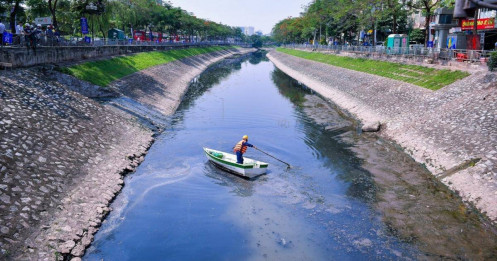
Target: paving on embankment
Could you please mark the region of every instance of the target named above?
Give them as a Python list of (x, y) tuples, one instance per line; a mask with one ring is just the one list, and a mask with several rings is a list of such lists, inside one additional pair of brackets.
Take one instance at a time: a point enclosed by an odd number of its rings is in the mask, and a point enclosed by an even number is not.
[[(0, 79), (0, 145), (2, 149), (0, 156), (0, 223), (2, 258), (25, 260), (37, 259), (18, 255), (29, 254), (48, 243), (55, 248), (45, 255), (54, 256), (60, 243), (80, 249), (82, 244), (74, 242), (88, 240), (96, 230), (96, 226), (108, 210), (107, 203), (122, 188), (122, 174), (125, 169), (132, 170), (142, 159), (152, 141), (152, 132), (125, 118), (121, 115), (81, 95), (58, 83), (37, 68), (2, 73)], [(52, 231), (51, 237), (40, 241), (37, 236)], [(56, 213), (64, 213), (64, 217), (54, 220)]]
[(366, 125), (379, 121), (382, 126), (381, 135), (396, 142), (417, 161), (425, 165), (436, 177), (453, 190), (458, 192), (464, 200), (474, 205), (492, 220), (497, 222), (497, 157), (497, 74), (485, 72), (478, 72), (436, 91), (430, 90), (399, 81), (307, 60), (279, 52), (275, 51), (268, 54), (268, 58), (281, 70), (359, 118)]
[[(73, 90), (84, 90), (92, 84), (79, 82), (72, 77), (48, 70), (44, 67), (0, 72), (0, 226), (0, 259), (23, 260), (45, 260), (70, 259), (79, 260), (92, 240), (103, 219), (110, 210), (109, 205), (122, 188), (124, 175), (134, 170), (143, 159), (153, 140), (153, 131), (140, 125), (137, 118), (109, 104), (99, 103)], [(152, 90), (144, 88), (140, 95), (152, 97), (148, 102), (165, 113), (173, 113), (192, 79), (209, 65), (229, 56), (254, 51), (233, 49), (197, 56), (157, 66), (163, 70), (159, 72), (156, 67), (147, 69), (159, 73), (145, 81), (133, 82), (133, 91), (126, 91), (126, 81), (122, 79), (123, 95), (128, 93), (133, 95), (148, 84), (155, 84)], [(119, 89), (99, 91), (94, 88), (93, 94), (119, 94)], [(128, 77), (131, 80), (147, 72), (139, 72)], [(163, 79), (171, 80), (160, 87), (158, 81)], [(161, 95), (169, 95), (167, 99), (156, 99)]]
[(65, 72), (75, 76), (80, 79), (100, 86), (105, 86), (114, 81), (136, 72), (144, 70), (151, 67), (168, 63), (176, 60), (180, 60), (185, 58), (218, 51), (233, 49), (231, 46), (213, 46), (209, 47), (201, 47), (178, 49), (163, 51), (144, 52), (136, 54), (113, 57), (109, 59), (90, 61), (65, 68)]
[(426, 71), (431, 69), (444, 70), (454, 70), (471, 73), (478, 72), (484, 70), (488, 70), (488, 66), (487, 63), (482, 61), (476, 62), (465, 61), (456, 59), (454, 60), (441, 57), (440, 55), (435, 53), (433, 55), (437, 58), (415, 54), (391, 54), (379, 52), (355, 51), (343, 50), (304, 48), (290, 47), (284, 49), (298, 50), (303, 52), (318, 53), (357, 59), (364, 59), (378, 61), (382, 61), (395, 64), (417, 66), (424, 67)]
[(433, 90), (437, 90), (458, 80), (469, 76), (470, 73), (456, 70), (438, 69), (415, 65), (390, 62), (370, 59), (358, 58), (327, 54), (282, 48), (278, 48), (277, 51), (309, 60), (317, 61), (335, 66), (385, 77), (409, 83), (429, 89)]
[[(190, 82), (211, 64), (215, 63), (235, 54), (243, 55), (255, 51), (255, 49), (227, 49), (190, 57), (158, 66), (152, 67), (130, 75), (111, 83), (109, 87), (117, 90), (127, 96), (143, 104), (146, 104), (165, 115), (171, 115), (176, 111), (187, 88)], [(183, 86), (183, 88), (174, 88), (174, 86)]]

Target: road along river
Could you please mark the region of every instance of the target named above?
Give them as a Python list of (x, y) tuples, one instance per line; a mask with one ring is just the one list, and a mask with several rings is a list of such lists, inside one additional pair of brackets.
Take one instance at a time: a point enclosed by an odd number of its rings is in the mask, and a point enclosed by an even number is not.
[[(428, 171), (408, 157), (396, 146), (371, 134), (360, 133), (357, 122), (274, 67), (262, 54), (258, 53), (248, 58), (211, 67), (192, 84), (181, 105), (134, 174), (127, 176), (123, 190), (112, 205), (113, 210), (102, 225), (84, 259), (89, 260), (324, 260), (409, 259), (497, 259), (497, 239), (495, 231), (478, 213), (464, 205), (459, 198), (434, 179)], [(246, 180), (220, 170), (207, 161), (202, 146), (229, 152), (245, 133), (249, 136), (249, 142), (291, 164), (293, 168), (287, 170), (285, 165), (249, 147), (245, 156), (270, 163), (268, 174), (252, 180)]]

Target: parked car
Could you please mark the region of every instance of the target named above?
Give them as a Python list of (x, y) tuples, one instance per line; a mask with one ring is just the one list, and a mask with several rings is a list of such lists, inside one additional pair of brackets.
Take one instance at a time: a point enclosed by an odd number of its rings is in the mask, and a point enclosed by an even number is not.
[(384, 42), (382, 41), (377, 41), (376, 44), (376, 46), (384, 46)]

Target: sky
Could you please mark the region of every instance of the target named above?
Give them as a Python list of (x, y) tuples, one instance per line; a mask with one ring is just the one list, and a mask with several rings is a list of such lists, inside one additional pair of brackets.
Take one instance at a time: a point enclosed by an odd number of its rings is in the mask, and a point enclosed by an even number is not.
[(266, 34), (270, 33), (274, 25), (281, 20), (290, 16), (297, 17), (303, 10), (303, 6), (311, 2), (311, 0), (164, 0), (164, 2), (170, 2), (173, 6), (180, 7), (189, 12), (193, 12), (195, 16), (217, 22), (232, 26), (253, 26), (257, 32), (259, 30)]

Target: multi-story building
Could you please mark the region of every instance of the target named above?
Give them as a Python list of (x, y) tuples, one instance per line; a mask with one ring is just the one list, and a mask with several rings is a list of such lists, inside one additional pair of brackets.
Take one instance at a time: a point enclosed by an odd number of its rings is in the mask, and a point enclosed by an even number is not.
[(248, 36), (250, 36), (254, 34), (254, 27), (250, 26), (239, 26), (240, 30), (241, 28), (242, 33)]
[[(439, 48), (468, 49), (486, 49), (484, 50), (494, 49), (497, 41), (497, 29), (495, 21), (497, 13), (495, 10), (491, 10), (484, 8), (477, 9), (477, 35), (473, 37), (474, 23), (474, 13), (468, 12), (465, 17), (461, 17), (459, 12), (456, 18), (454, 8), (439, 8), (435, 10), (434, 15), (430, 18), (428, 46)], [(410, 17), (412, 27), (419, 29), (426, 30), (425, 25), (425, 17), (420, 13), (413, 13)]]
[(467, 16), (462, 16), (460, 10), (458, 13), (454, 12), (454, 16), (459, 16), (455, 19), (456, 25), (450, 31), (450, 38), (451, 42), (449, 46), (456, 49), (474, 49), (483, 49), (487, 50), (494, 49), (497, 41), (497, 30), (495, 22), (496, 16), (496, 11), (483, 8), (476, 10), (477, 22), (477, 35), (473, 34), (475, 22), (474, 21), (474, 13), (469, 16), (462, 12)]
[(425, 28), (425, 16), (423, 16), (421, 12), (417, 11), (419, 12), (415, 12), (410, 15), (409, 19), (412, 24), (412, 28), (415, 29), (420, 29), (424, 30)]

